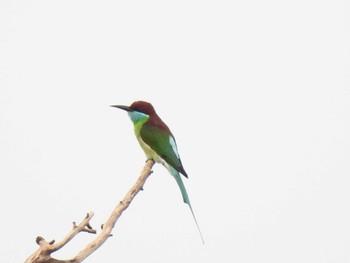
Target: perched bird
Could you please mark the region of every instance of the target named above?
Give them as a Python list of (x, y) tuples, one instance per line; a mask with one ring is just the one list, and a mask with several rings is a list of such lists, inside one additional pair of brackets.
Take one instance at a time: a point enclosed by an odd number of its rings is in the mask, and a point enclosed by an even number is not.
[(152, 159), (156, 162), (161, 163), (175, 179), (181, 191), (184, 203), (188, 204), (203, 242), (204, 244), (204, 240), (199, 227), (190, 202), (186, 189), (180, 175), (180, 173), (187, 178), (189, 178), (181, 162), (174, 136), (173, 135), (168, 127), (160, 118), (151, 104), (144, 101), (136, 101), (129, 106), (117, 105), (113, 105), (110, 107), (115, 107), (127, 111), (128, 114), (134, 125), (134, 131), (137, 139), (147, 158)]

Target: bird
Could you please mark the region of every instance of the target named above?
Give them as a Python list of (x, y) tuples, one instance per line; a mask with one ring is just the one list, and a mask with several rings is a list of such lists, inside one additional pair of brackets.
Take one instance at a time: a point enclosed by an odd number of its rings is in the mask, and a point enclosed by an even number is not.
[(184, 203), (188, 205), (190, 209), (198, 230), (203, 243), (204, 245), (204, 239), (200, 229), (196, 218), (188, 195), (180, 174), (187, 178), (189, 177), (182, 164), (178, 151), (174, 135), (172, 133), (167, 125), (159, 117), (151, 103), (142, 100), (133, 102), (130, 106), (118, 105), (110, 105), (113, 107), (126, 111), (134, 126), (134, 131), (137, 139), (147, 158), (152, 159), (156, 162), (162, 164), (176, 180), (177, 184), (180, 189)]

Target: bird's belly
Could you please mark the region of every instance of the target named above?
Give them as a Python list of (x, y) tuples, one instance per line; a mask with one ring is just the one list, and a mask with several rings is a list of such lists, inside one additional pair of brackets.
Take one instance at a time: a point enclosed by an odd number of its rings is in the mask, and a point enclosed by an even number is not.
[(138, 138), (138, 141), (141, 147), (145, 153), (147, 158), (152, 158), (154, 161), (159, 162), (158, 159), (161, 157), (152, 149), (140, 138)]
[(155, 162), (160, 163), (166, 167), (167, 169), (167, 164), (163, 158), (162, 158), (150, 147), (139, 137), (138, 136), (138, 141), (141, 147), (145, 153), (146, 157), (150, 159), (153, 159)]
[(164, 159), (160, 156), (147, 144), (142, 140), (140, 133), (141, 125), (144, 123), (140, 123), (138, 124), (134, 124), (134, 131), (137, 139), (147, 158), (149, 159), (153, 159), (155, 162), (160, 163), (168, 169), (169, 169), (169, 166)]

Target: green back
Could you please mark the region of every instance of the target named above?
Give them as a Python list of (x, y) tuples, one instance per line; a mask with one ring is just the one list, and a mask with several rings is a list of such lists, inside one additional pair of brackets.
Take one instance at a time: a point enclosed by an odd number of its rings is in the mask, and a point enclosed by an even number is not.
[[(181, 161), (178, 157), (178, 153), (176, 143), (170, 144), (170, 138), (171, 134), (169, 134), (163, 130), (155, 126), (149, 125), (148, 126), (147, 121), (142, 127), (140, 133), (142, 140), (148, 145), (162, 158), (176, 170), (181, 173), (187, 177), (187, 175), (182, 165)], [(175, 140), (172, 136), (172, 138), (175, 143)]]

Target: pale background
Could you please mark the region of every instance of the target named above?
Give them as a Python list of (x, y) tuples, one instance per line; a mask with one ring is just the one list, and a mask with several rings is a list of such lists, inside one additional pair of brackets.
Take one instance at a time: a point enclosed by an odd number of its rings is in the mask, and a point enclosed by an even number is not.
[[(347, 0), (318, 1), (85, 1), (13, 1), (1, 0), (0, 5), (0, 205), (1, 209), (0, 262), (22, 262), (37, 249), (35, 236), (59, 240), (70, 231), (72, 221), (80, 221), (90, 209), (96, 213), (91, 223), (97, 229), (136, 180), (146, 159), (133, 134), (132, 125), (125, 112), (108, 107), (112, 104), (128, 104), (139, 99), (150, 101), (175, 135), (184, 166), (190, 177), (185, 182), (206, 242), (202, 244), (188, 207), (184, 204), (175, 182), (163, 167), (157, 165), (145, 186), (145, 191), (139, 194), (117, 224), (110, 239), (86, 261), (91, 263), (110, 262), (286, 262), (295, 263), (350, 262), (350, 4)], [(83, 233), (54, 257), (70, 258), (95, 236)]]

